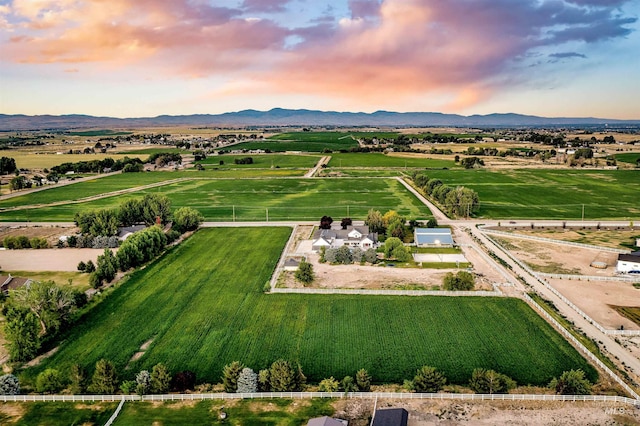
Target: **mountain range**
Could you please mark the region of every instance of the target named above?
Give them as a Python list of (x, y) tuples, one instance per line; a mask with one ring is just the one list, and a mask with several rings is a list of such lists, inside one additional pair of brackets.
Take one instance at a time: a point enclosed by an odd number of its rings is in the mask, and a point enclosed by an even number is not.
[(14, 115), (0, 114), (0, 131), (45, 130), (57, 130), (91, 128), (132, 128), (178, 126), (237, 127), (254, 126), (327, 126), (350, 127), (364, 126), (371, 127), (427, 127), (440, 126), (463, 127), (519, 127), (596, 126), (600, 125), (623, 126), (627, 125), (636, 126), (640, 125), (640, 120), (622, 120), (594, 118), (557, 117), (553, 118), (509, 113), (499, 113), (467, 116), (432, 112), (404, 112), (377, 111), (373, 113), (320, 111), (315, 110), (274, 108), (268, 111), (246, 110), (221, 114), (163, 115), (155, 117), (128, 118), (99, 117), (87, 115)]

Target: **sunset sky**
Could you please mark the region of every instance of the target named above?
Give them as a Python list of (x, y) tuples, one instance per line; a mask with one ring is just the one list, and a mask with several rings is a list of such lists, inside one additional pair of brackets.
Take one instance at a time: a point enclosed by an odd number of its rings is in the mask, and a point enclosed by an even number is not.
[(507, 112), (552, 116), (640, 119), (640, 0), (178, 0), (0, 0), (0, 114), (84, 114), (125, 117), (227, 112), (245, 109), (298, 108), (344, 111), (435, 111), (468, 115)]

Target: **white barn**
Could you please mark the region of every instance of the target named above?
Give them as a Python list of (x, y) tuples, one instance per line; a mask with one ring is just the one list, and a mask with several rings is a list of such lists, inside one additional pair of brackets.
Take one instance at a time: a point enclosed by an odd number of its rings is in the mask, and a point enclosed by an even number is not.
[(640, 251), (638, 251), (628, 254), (620, 254), (618, 257), (617, 264), (616, 268), (618, 273), (628, 273), (632, 271), (636, 271), (640, 273)]

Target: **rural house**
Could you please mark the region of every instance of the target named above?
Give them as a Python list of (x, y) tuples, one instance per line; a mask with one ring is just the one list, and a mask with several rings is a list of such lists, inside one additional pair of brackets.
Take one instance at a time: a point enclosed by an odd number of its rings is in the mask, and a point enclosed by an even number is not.
[(32, 282), (30, 279), (15, 277), (8, 275), (0, 275), (0, 291), (6, 295), (8, 294), (9, 290), (13, 290), (23, 286)]
[(415, 228), (414, 233), (414, 241), (417, 247), (452, 247), (454, 244), (450, 228)]
[(377, 233), (370, 233), (368, 226), (350, 226), (345, 229), (338, 228), (324, 229), (320, 229), (315, 232), (312, 243), (312, 250), (318, 252), (322, 247), (331, 248), (338, 248), (345, 245), (351, 248), (360, 247), (363, 251), (372, 248), (376, 248), (378, 243), (378, 238)]
[(622, 273), (636, 272), (640, 273), (640, 251), (636, 251), (629, 254), (618, 254), (617, 267), (616, 265), (617, 272)]

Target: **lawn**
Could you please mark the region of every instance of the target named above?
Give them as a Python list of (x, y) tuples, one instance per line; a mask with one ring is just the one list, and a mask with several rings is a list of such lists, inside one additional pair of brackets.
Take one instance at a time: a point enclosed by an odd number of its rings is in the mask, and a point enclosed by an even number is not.
[[(65, 371), (77, 361), (89, 369), (102, 357), (114, 361), (122, 379), (131, 379), (140, 369), (149, 369), (158, 362), (164, 362), (174, 372), (186, 369), (196, 372), (199, 382), (218, 382), (223, 365), (238, 359), (255, 369), (263, 369), (279, 357), (299, 362), (311, 383), (332, 375), (341, 378), (361, 368), (369, 369), (376, 382), (399, 382), (412, 377), (418, 367), (427, 364), (440, 368), (452, 383), (466, 383), (473, 369), (479, 367), (495, 369), (512, 377), (520, 384), (546, 385), (551, 378), (570, 368), (582, 368), (593, 381), (598, 374), (569, 344), (521, 300), (506, 298), (468, 297), (464, 298), (325, 295), (263, 294), (263, 289), (290, 234), (290, 228), (213, 228), (201, 230), (155, 263), (136, 273), (82, 319), (62, 341), (57, 352), (38, 366), (24, 371), (22, 379), (32, 378), (45, 368), (52, 367)], [(140, 360), (130, 361), (141, 345), (151, 339), (151, 345)]]
[[(174, 425), (178, 426), (203, 424), (212, 425), (258, 425), (289, 426), (305, 424), (311, 418), (332, 415), (334, 411), (331, 405), (334, 401), (330, 399), (301, 400), (276, 399), (270, 400), (209, 401), (164, 403), (126, 403), (114, 424), (118, 426), (159, 425), (167, 426)], [(223, 411), (227, 414), (227, 418), (223, 420), (219, 418), (219, 413)]]
[(602, 219), (621, 219), (636, 218), (640, 216), (640, 207), (638, 203), (638, 182), (640, 182), (640, 172), (632, 170), (561, 170), (539, 169), (493, 170), (482, 169), (478, 170), (431, 170), (424, 172), (431, 178), (438, 178), (451, 187), (464, 186), (473, 189), (478, 193), (480, 201), (480, 213), (476, 216), (497, 219), (507, 218), (532, 219), (581, 219), (583, 204), (585, 220)]
[[(427, 219), (431, 217), (430, 211), (394, 179), (281, 179), (268, 179), (190, 179), (153, 188), (79, 204), (68, 204), (28, 210), (8, 211), (0, 213), (1, 220), (62, 221), (72, 221), (76, 211), (92, 208), (115, 207), (127, 198), (139, 197), (147, 193), (163, 193), (170, 198), (174, 207), (188, 206), (198, 209), (209, 221), (229, 221), (234, 220), (243, 221), (266, 220), (268, 215), (269, 220), (316, 220), (326, 214), (335, 218), (348, 217), (364, 220), (370, 207), (385, 212), (391, 208), (410, 218)], [(112, 178), (105, 178), (108, 189), (104, 189), (104, 185), (92, 184), (105, 190), (114, 190), (115, 183), (125, 186), (122, 180), (113, 183)], [(54, 201), (56, 197), (46, 196), (49, 190), (31, 195), (41, 200)], [(82, 188), (88, 193), (91, 189), (92, 182), (85, 182)], [(5, 203), (25, 202), (28, 197), (19, 197), (25, 199), (17, 200), (8, 199)], [(202, 174), (195, 172), (188, 176), (210, 176), (216, 172)], [(74, 185), (67, 187), (74, 190), (76, 197), (81, 194)], [(57, 196), (68, 196), (64, 191), (57, 191)], [(168, 174), (168, 176), (179, 177), (185, 174)]]

